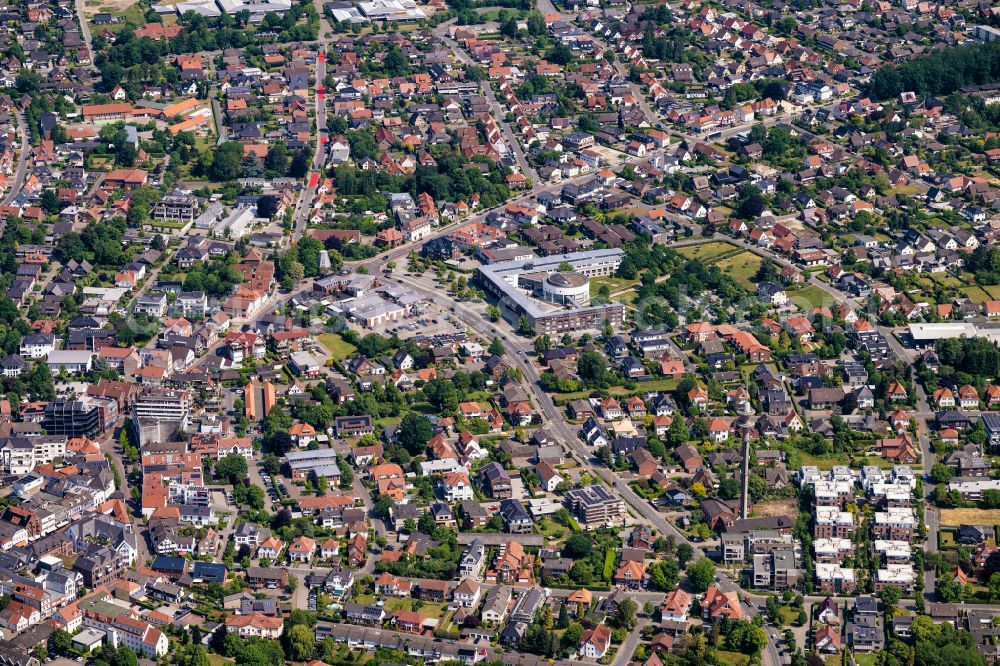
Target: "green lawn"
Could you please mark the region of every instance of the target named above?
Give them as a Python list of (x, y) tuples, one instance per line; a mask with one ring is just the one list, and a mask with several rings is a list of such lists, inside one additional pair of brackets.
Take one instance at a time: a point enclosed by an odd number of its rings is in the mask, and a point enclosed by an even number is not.
[(318, 336), (318, 340), (327, 350), (335, 360), (341, 360), (350, 357), (356, 351), (356, 347), (345, 341), (338, 333), (325, 333)]
[(620, 278), (605, 276), (600, 277), (596, 277), (590, 280), (590, 294), (592, 298), (597, 297), (598, 289), (602, 286), (606, 286), (611, 294), (630, 288), (639, 283), (638, 280), (631, 280)]
[(855, 466), (875, 466), (884, 469), (891, 469), (894, 467), (894, 463), (880, 456), (867, 456), (867, 457), (855, 459)]
[(798, 617), (798, 610), (793, 608), (790, 606), (782, 606), (779, 608), (780, 624), (782, 626), (791, 626)]
[(745, 288), (749, 290), (755, 290), (755, 285), (751, 278), (758, 272), (763, 261), (761, 257), (749, 251), (744, 251), (712, 263), (716, 266), (725, 274), (733, 278)]
[(834, 300), (829, 294), (819, 287), (814, 285), (807, 285), (802, 288), (788, 294), (790, 300), (803, 310), (809, 311), (816, 307), (829, 306), (834, 305)]
[(569, 535), (570, 529), (558, 523), (549, 517), (545, 517), (535, 523), (535, 528), (538, 533), (547, 536), (554, 537), (557, 541)]
[(735, 245), (722, 241), (712, 241), (704, 243), (685, 246), (677, 248), (677, 252), (688, 259), (699, 259), (707, 262), (738, 249)]
[(715, 655), (721, 663), (731, 666), (739, 666), (750, 662), (750, 656), (741, 653), (722, 650), (716, 650)]
[(852, 655), (859, 666), (876, 666), (878, 659), (876, 654), (867, 654), (861, 653)]
[(419, 600), (409, 597), (404, 598), (390, 598), (385, 600), (385, 609), (387, 613), (403, 610), (412, 611), (416, 611), (430, 618), (441, 619), (447, 611), (447, 604), (443, 603), (423, 602), (421, 605)]
[(233, 659), (227, 658), (217, 654), (213, 653), (209, 653), (207, 656), (212, 666), (229, 666), (235, 663)]
[(828, 470), (837, 465), (846, 465), (850, 462), (845, 454), (819, 457), (796, 449), (792, 449), (796, 455), (798, 465), (815, 466), (822, 470)]
[[(671, 391), (675, 389), (679, 381), (672, 378), (667, 378), (645, 382), (639, 382), (635, 390), (629, 390), (620, 386), (612, 387), (608, 389), (608, 394), (618, 397), (632, 395), (639, 395), (647, 391)], [(582, 390), (577, 392), (557, 394), (554, 397), (555, 402), (560, 405), (572, 400), (587, 398), (593, 391), (587, 390)]]
[(960, 293), (964, 296), (970, 299), (973, 303), (980, 304), (989, 300), (993, 300), (989, 293), (983, 290), (981, 287), (973, 285), (961, 289)]

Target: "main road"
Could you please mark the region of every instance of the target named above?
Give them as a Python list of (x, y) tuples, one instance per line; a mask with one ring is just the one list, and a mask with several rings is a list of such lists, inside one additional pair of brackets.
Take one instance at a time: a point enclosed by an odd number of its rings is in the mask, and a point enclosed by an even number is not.
[(9, 190), (3, 199), (3, 205), (9, 205), (20, 192), (27, 174), (27, 168), (29, 155), (31, 150), (30, 135), (28, 128), (26, 116), (23, 112), (17, 112), (15, 116), (17, 120), (19, 137), (19, 157), (16, 171)]

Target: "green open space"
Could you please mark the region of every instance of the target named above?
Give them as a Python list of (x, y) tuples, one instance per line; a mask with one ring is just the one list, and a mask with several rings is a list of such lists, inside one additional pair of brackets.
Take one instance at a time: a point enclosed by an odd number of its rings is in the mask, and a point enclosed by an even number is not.
[(724, 273), (733, 278), (745, 288), (749, 290), (756, 289), (752, 277), (757, 274), (763, 261), (761, 257), (749, 251), (743, 251), (712, 263)]
[(815, 285), (807, 285), (798, 290), (788, 292), (789, 299), (802, 309), (807, 310), (823, 306), (832, 307), (835, 303), (834, 299), (825, 291), (821, 288)]
[[(631, 395), (639, 395), (644, 392), (649, 391), (671, 391), (677, 387), (678, 380), (671, 378), (663, 379), (646, 382), (639, 382), (635, 390), (630, 390), (620, 386), (612, 387), (606, 391), (610, 394), (617, 397)], [(592, 392), (591, 390), (583, 390), (570, 393), (565, 393), (554, 396), (555, 402), (560, 405), (572, 400), (588, 398)]]
[(538, 533), (559, 540), (569, 535), (570, 531), (568, 527), (562, 525), (549, 517), (545, 517), (535, 523), (535, 528)]
[(335, 360), (341, 360), (349, 357), (356, 351), (356, 347), (346, 341), (338, 333), (325, 333), (318, 336), (319, 341), (327, 350)]
[(960, 290), (960, 293), (974, 303), (979, 304), (991, 300), (993, 300), (989, 293), (979, 286), (973, 285), (965, 287)]
[(602, 286), (607, 286), (610, 293), (613, 294), (618, 291), (625, 290), (638, 284), (639, 280), (619, 278), (606, 276), (592, 278), (590, 281), (590, 290), (592, 298), (597, 296), (598, 289)]
[(738, 247), (728, 242), (722, 241), (711, 241), (705, 243), (695, 244), (677, 248), (676, 252), (689, 259), (698, 259), (706, 262), (739, 249)]
[(724, 650), (716, 650), (714, 654), (720, 662), (729, 666), (739, 666), (743, 664), (748, 664), (751, 660), (749, 656), (741, 653)]

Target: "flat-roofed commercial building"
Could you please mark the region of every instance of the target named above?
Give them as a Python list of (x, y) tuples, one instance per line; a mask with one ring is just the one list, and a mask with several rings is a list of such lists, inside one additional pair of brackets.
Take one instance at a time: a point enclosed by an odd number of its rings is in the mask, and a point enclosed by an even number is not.
[[(602, 329), (606, 321), (619, 328), (624, 322), (624, 306), (620, 303), (589, 305), (589, 278), (614, 275), (625, 255), (621, 249), (611, 248), (543, 257), (485, 265), (478, 268), (478, 278), (486, 290), (493, 294), (516, 317), (525, 316), (538, 335)], [(562, 271), (568, 263), (572, 271)]]

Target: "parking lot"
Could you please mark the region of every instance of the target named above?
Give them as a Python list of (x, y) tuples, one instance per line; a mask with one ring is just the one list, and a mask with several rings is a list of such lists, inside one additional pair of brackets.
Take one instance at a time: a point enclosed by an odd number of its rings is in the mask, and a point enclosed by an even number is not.
[(465, 325), (445, 308), (435, 304), (428, 304), (420, 315), (399, 320), (387, 322), (384, 327), (378, 327), (374, 330), (385, 335), (396, 335), (403, 339), (419, 334), (427, 336), (456, 333), (465, 331)]

